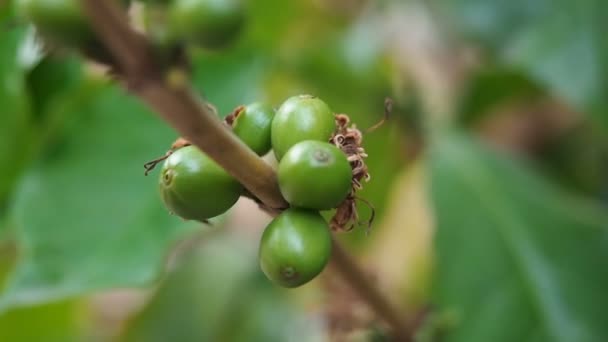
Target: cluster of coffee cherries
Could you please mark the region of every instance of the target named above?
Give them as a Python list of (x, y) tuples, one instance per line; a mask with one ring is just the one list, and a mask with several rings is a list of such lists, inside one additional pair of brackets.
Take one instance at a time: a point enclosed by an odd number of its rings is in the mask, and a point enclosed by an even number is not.
[[(269, 104), (257, 103), (237, 107), (225, 120), (227, 126), (250, 148), (259, 155), (264, 155), (272, 151), (279, 162), (277, 172), (279, 188), (290, 207), (280, 212), (266, 228), (262, 235), (259, 251), (260, 266), (267, 277), (277, 284), (287, 287), (297, 287), (311, 280), (325, 268), (331, 253), (331, 229), (350, 229), (357, 218), (354, 203), (354, 194), (361, 186), (360, 180), (369, 177), (363, 160), (366, 156), (361, 145), (361, 133), (351, 125), (346, 115), (333, 113), (327, 104), (319, 98), (308, 95), (298, 95), (288, 99), (275, 111)], [(244, 192), (241, 184), (201, 151), (182, 139), (178, 139), (166, 156), (160, 177), (160, 191), (162, 200), (171, 212), (185, 219), (204, 222), (229, 210)], [(334, 217), (329, 224), (318, 212), (336, 209)], [(160, 158), (148, 164), (148, 168), (164, 158)]]
[[(289, 98), (276, 110), (266, 103), (256, 103), (236, 108), (225, 120), (227, 126), (252, 150), (262, 157), (272, 151), (279, 162), (277, 172), (280, 191), (289, 204), (289, 208), (263, 208), (278, 214), (264, 231), (260, 245), (259, 257), (262, 270), (273, 281), (285, 287), (296, 287), (308, 282), (321, 272), (329, 260), (332, 243), (330, 230), (349, 230), (358, 222), (355, 192), (361, 188), (361, 181), (370, 179), (364, 160), (367, 156), (361, 146), (362, 135), (344, 114), (334, 114), (327, 104), (318, 98), (306, 94)], [(171, 212), (185, 219), (204, 222), (227, 211), (244, 194), (252, 197), (241, 184), (210, 158), (187, 141), (179, 138), (165, 156), (146, 164), (146, 173), (164, 159), (160, 180), (161, 199)], [(245, 11), (242, 0), (141, 0), (145, 34), (159, 51), (172, 51), (192, 44), (209, 49), (220, 48), (235, 40), (245, 21)], [(103, 51), (84, 12), (81, 0), (17, 0), (17, 11), (34, 25), (46, 45), (74, 47), (103, 62)], [(329, 223), (318, 212), (334, 209), (335, 213)], [(103, 1), (115, 1), (126, 9), (136, 0), (98, 0)]]
[[(169, 47), (187, 44), (191, 44), (205, 48), (214, 49), (223, 47), (234, 41), (237, 37), (245, 23), (246, 11), (243, 0), (104, 0), (98, 1), (114, 1), (126, 10), (133, 3), (139, 2), (143, 19), (145, 32), (148, 38), (159, 47)], [(81, 0), (16, 0), (16, 9), (19, 14), (34, 24), (44, 40), (52, 46), (66, 46), (78, 48), (94, 54), (100, 53), (99, 44), (84, 11)]]

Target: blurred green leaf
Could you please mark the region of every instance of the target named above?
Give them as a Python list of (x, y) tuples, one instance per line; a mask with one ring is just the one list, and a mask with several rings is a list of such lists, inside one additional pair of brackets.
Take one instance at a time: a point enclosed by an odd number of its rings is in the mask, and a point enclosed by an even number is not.
[(489, 1), (475, 0), (433, 0), (451, 20), (450, 24), (456, 25), (462, 33), (469, 37), (479, 41), (486, 46), (499, 51), (505, 48), (504, 44), (514, 40), (519, 35), (526, 34), (539, 18), (547, 14), (547, 10), (552, 6), (552, 2), (543, 0), (535, 0), (527, 1), (523, 0), (505, 1), (493, 0)]
[(448, 332), (448, 341), (601, 341), (608, 339), (608, 317), (603, 313), (608, 302), (608, 274), (605, 270), (605, 262), (608, 258), (608, 215), (594, 203), (567, 195), (515, 161), (505, 157), (500, 157), (461, 137), (439, 141), (431, 153), (432, 174), (432, 195), (438, 224), (436, 236), (437, 262), (435, 285), (435, 300), (442, 310), (453, 313), (457, 323), (454, 329)]
[(83, 79), (82, 72), (81, 61), (73, 56), (55, 56), (49, 55), (39, 61), (27, 75), (27, 83), (29, 92), (32, 98), (32, 109), (35, 119), (39, 121), (45, 121), (46, 112), (51, 112), (55, 102), (59, 99), (63, 101), (62, 97), (79, 98), (79, 96), (72, 93), (76, 88), (80, 87)]
[[(9, 197), (14, 183), (21, 175), (28, 163), (42, 152), (46, 152), (53, 149), (56, 142), (61, 139), (69, 128), (70, 115), (80, 110), (86, 103), (100, 88), (99, 82), (92, 82), (92, 78), (87, 79), (83, 77), (81, 60), (73, 56), (56, 56), (52, 55), (42, 56), (31, 31), (26, 31), (21, 40), (16, 57), (19, 61), (19, 66), (14, 69), (20, 72), (20, 79), (23, 95), (27, 101), (27, 111), (12, 103), (6, 103), (9, 109), (9, 115), (15, 120), (26, 118), (27, 122), (22, 122), (24, 128), (14, 127), (16, 131), (2, 137), (15, 139), (2, 145), (11, 151), (6, 153), (6, 159), (13, 155), (14, 163), (6, 167), (4, 182), (8, 185), (5, 195), (5, 204), (9, 205)], [(12, 135), (21, 134), (18, 138)], [(5, 230), (0, 226), (0, 231)], [(9, 124), (5, 128), (10, 128)]]
[(608, 136), (590, 122), (586, 121), (572, 129), (558, 139), (545, 146), (539, 156), (539, 161), (544, 171), (562, 184), (568, 188), (605, 201), (608, 187), (608, 180), (605, 176), (608, 172)]
[(539, 86), (533, 83), (525, 74), (506, 68), (488, 66), (476, 71), (473, 76), (469, 79), (467, 88), (459, 99), (457, 113), (461, 121), (466, 125), (475, 124), (493, 109), (497, 106), (502, 105), (511, 101), (520, 101), (531, 100), (544, 94)]
[(82, 61), (77, 56), (69, 55), (60, 56), (54, 55), (47, 55), (38, 61), (29, 72), (27, 76), (27, 87), (31, 98), (32, 116), (36, 129), (36, 147), (34, 153), (39, 154), (51, 153), (66, 137), (73, 126), (78, 124), (78, 116), (106, 85), (98, 78), (85, 75)]
[(14, 14), (13, 3), (13, 1), (8, 0), (10, 1), (4, 1), (0, 3), (0, 25), (10, 25), (13, 23), (9, 22), (13, 19)]
[(85, 327), (84, 320), (79, 316), (83, 313), (79, 302), (73, 301), (65, 301), (33, 307), (25, 308), (18, 308), (0, 315), (0, 341), (28, 342), (33, 341), (58, 342), (73, 342), (82, 341)]
[[(54, 303), (28, 308), (19, 308), (0, 314), (0, 341), (7, 341), (24, 342), (35, 341), (64, 342), (77, 341), (83, 330), (83, 320), (79, 315), (82, 311), (80, 305), (75, 301), (65, 301), (63, 302)], [(4, 287), (5, 278), (10, 272), (16, 259), (16, 249), (13, 243), (9, 242), (0, 243), (0, 288)]]
[(25, 76), (26, 71), (20, 62), (19, 54), (20, 48), (27, 36), (27, 30), (21, 29), (0, 30), (0, 79), (0, 103), (2, 107), (0, 119), (0, 214), (6, 205), (7, 198), (28, 157), (31, 145), (32, 133), (30, 115), (29, 100), (26, 89)]
[(209, 52), (199, 51), (193, 55), (194, 74), (192, 78), (194, 85), (204, 97), (218, 109), (218, 114), (223, 117), (231, 113), (233, 109), (240, 105), (259, 101), (262, 94), (259, 85), (267, 70), (269, 64), (265, 57), (250, 49), (232, 50), (226, 54), (217, 54)]
[(14, 242), (10, 241), (2, 241), (0, 244), (0, 289), (4, 288), (6, 282), (11, 270), (16, 262), (17, 256), (17, 251)]
[(259, 0), (254, 3), (250, 3), (248, 10), (248, 16), (244, 34), (244, 45), (248, 46), (248, 50), (263, 50), (267, 52), (277, 52), (278, 46), (290, 41), (289, 37), (295, 22), (303, 20), (310, 24), (318, 24), (319, 20), (318, 12), (314, 11), (314, 4), (308, 1)]
[(553, 1), (537, 0), (495, 1), (475, 0), (435, 0), (444, 8), (444, 14), (454, 22), (465, 33), (480, 39), (499, 52), (503, 59), (516, 67), (524, 70), (541, 83), (579, 109), (593, 115), (608, 127), (608, 58), (608, 42), (605, 38), (608, 27), (606, 16), (608, 12), (608, 2), (600, 0), (585, 0), (581, 1), (559, 0)]
[(174, 138), (174, 134), (139, 103), (113, 88), (99, 89), (98, 96), (85, 107), (72, 115), (76, 121), (66, 139), (34, 167), (25, 178), (19, 189), (13, 211), (22, 255), (1, 301), (1, 307), (30, 305), (112, 287), (139, 286), (148, 284), (157, 277), (163, 263), (163, 258), (169, 245), (195, 226), (181, 224), (164, 209), (158, 195), (156, 176), (144, 177), (142, 165), (145, 161), (162, 154)]
[(298, 316), (281, 292), (263, 276), (258, 268), (255, 248), (243, 240), (225, 235), (208, 236), (194, 252), (189, 254), (182, 264), (165, 280), (149, 304), (131, 323), (122, 338), (123, 342), (200, 341), (285, 341), (290, 336), (297, 336), (303, 341), (309, 336), (314, 336), (314, 329), (308, 329), (299, 336), (293, 325)]

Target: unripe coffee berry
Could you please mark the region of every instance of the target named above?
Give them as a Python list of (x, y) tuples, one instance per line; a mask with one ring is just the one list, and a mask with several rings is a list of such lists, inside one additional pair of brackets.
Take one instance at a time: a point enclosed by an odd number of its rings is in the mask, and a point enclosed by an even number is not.
[(218, 48), (229, 44), (235, 40), (243, 27), (245, 20), (245, 8), (242, 0), (174, 0), (169, 8), (169, 29), (173, 37), (189, 42), (198, 44), (202, 47), (207, 48)]
[(162, 169), (159, 182), (162, 200), (170, 211), (185, 219), (203, 221), (221, 214), (228, 210), (238, 199), (242, 190), (242, 186), (222, 168), (197, 148), (191, 145), (178, 149), (167, 158)]
[(82, 7), (81, 1), (77, 0), (18, 0), (16, 3), (17, 12), (32, 22), (43, 37), (50, 40), (55, 43), (66, 44), (72, 46), (82, 46), (87, 44), (94, 40), (94, 34), (88, 22)]
[(259, 258), (261, 269), (268, 278), (279, 285), (290, 288), (301, 286), (316, 277), (325, 267), (331, 254), (331, 236), (328, 225), (318, 212), (293, 208), (285, 211), (273, 220), (266, 228), (262, 236), (259, 251)]
[(279, 163), (278, 170), (278, 181), (281, 193), (292, 206), (311, 209), (324, 210), (336, 207), (347, 197), (352, 187), (352, 170), (346, 156), (341, 150), (327, 142), (314, 141), (308, 140), (299, 143), (290, 148)]
[(272, 122), (271, 136), (272, 146), (276, 157), (279, 161), (287, 151), (294, 145), (302, 141), (307, 140), (328, 141), (335, 129), (335, 120), (334, 115), (328, 105), (319, 98), (309, 95), (299, 95), (287, 99), (279, 108)]
[(276, 111), (268, 104), (260, 102), (256, 102), (243, 107), (238, 112), (232, 125), (233, 131), (241, 140), (260, 156), (264, 155), (270, 151), (271, 147), (271, 124)]

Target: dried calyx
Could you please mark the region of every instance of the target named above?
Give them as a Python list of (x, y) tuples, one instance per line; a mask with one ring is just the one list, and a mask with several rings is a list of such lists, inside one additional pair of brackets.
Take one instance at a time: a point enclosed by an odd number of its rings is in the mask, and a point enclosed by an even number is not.
[[(371, 178), (364, 160), (368, 156), (365, 150), (362, 146), (363, 134), (350, 119), (347, 114), (336, 114), (336, 131), (328, 141), (341, 149), (346, 155), (352, 169), (352, 188), (350, 193), (344, 201), (337, 208), (336, 212), (330, 222), (330, 226), (333, 230), (340, 231), (350, 231), (358, 224), (365, 224), (369, 230), (375, 217), (375, 210), (371, 203), (366, 200), (356, 196), (356, 192), (363, 188), (362, 181), (368, 182)], [(388, 118), (392, 110), (392, 100), (386, 97), (384, 108), (384, 118), (364, 132), (369, 133), (380, 127)], [(357, 210), (357, 201), (367, 205), (371, 210), (370, 218), (364, 222), (359, 222), (359, 218)]]
[(179, 136), (173, 143), (168, 151), (162, 156), (158, 158), (149, 161), (144, 164), (145, 172), (146, 177), (159, 163), (167, 159), (172, 153), (180, 148), (191, 145), (189, 141)]
[(233, 127), (235, 121), (238, 117), (244, 111), (246, 107), (243, 105), (239, 105), (229, 114), (224, 118), (224, 123), (229, 127)]
[[(353, 229), (358, 222), (357, 202), (356, 192), (362, 188), (362, 180), (369, 181), (370, 175), (364, 160), (368, 156), (362, 146), (363, 134), (350, 122), (350, 118), (345, 114), (336, 114), (336, 122), (337, 128), (329, 142), (333, 144), (345, 153), (352, 169), (352, 187), (350, 192), (346, 199), (340, 204), (330, 222), (330, 226), (333, 230), (340, 231), (349, 231)], [(367, 222), (369, 228), (371, 225), (371, 220)], [(372, 219), (374, 211), (372, 207)]]

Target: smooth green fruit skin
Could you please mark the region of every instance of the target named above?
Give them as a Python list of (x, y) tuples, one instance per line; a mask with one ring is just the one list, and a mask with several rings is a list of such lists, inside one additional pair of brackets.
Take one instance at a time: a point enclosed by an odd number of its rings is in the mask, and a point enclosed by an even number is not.
[(258, 102), (246, 106), (238, 115), (233, 124), (233, 132), (247, 145), (260, 156), (264, 155), (270, 151), (271, 147), (271, 126), (272, 120), (275, 114), (275, 110), (269, 104)]
[(65, 43), (71, 45), (80, 45), (89, 43), (95, 38), (92, 30), (88, 23), (82, 7), (79, 0), (18, 0), (16, 4), (18, 13), (30, 20), (37, 28), (40, 33), (45, 37), (57, 43)]
[(261, 240), (259, 252), (259, 258), (261, 269), (268, 278), (275, 283), (288, 288), (298, 287), (313, 279), (323, 270), (329, 259), (331, 252), (331, 235), (327, 223), (318, 212), (292, 208), (283, 212), (270, 223), (264, 231)]
[(174, 0), (169, 9), (169, 24), (171, 35), (177, 39), (185, 40), (191, 42), (200, 44), (203, 48), (220, 48), (229, 44), (235, 40), (243, 27), (245, 20), (245, 8), (242, 0)]
[(299, 95), (287, 99), (279, 108), (273, 120), (271, 130), (271, 140), (273, 149), (277, 160), (281, 160), (284, 154), (294, 145), (302, 141), (307, 140), (328, 141), (335, 129), (335, 119), (333, 113), (327, 104), (318, 98), (308, 95)]
[(168, 209), (175, 214), (185, 219), (203, 221), (221, 214), (231, 208), (238, 199), (243, 187), (221, 167), (194, 146), (187, 146), (177, 150), (167, 158), (163, 166), (159, 180), (161, 197)]
[(324, 210), (337, 207), (346, 197), (351, 190), (352, 170), (345, 154), (331, 143), (307, 140), (294, 145), (284, 156), (278, 165), (278, 181), (281, 193), (292, 206), (311, 209)]

